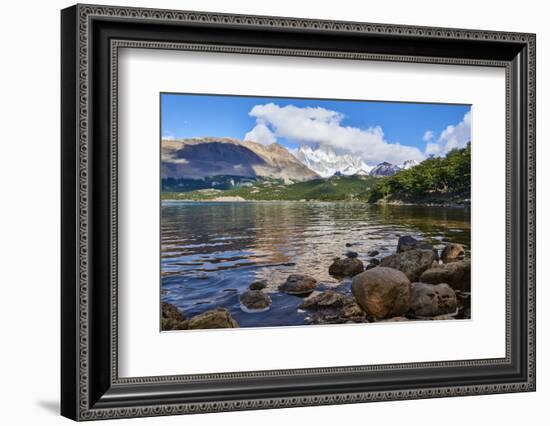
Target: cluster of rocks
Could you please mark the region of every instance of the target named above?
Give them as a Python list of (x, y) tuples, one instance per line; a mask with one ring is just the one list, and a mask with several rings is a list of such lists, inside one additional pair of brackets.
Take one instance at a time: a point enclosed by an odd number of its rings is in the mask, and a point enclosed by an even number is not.
[(228, 310), (224, 308), (219, 308), (207, 311), (193, 317), (186, 319), (183, 313), (175, 306), (166, 302), (162, 302), (161, 311), (161, 326), (162, 330), (178, 330), (201, 329), (236, 328), (240, 327), (232, 317)]
[[(307, 321), (315, 324), (384, 321), (406, 321), (416, 319), (443, 319), (470, 318), (470, 261), (465, 259), (466, 251), (462, 245), (449, 242), (440, 253), (430, 242), (418, 240), (410, 236), (399, 237), (396, 253), (379, 259), (377, 249), (367, 252), (368, 262), (366, 268), (356, 252), (347, 252), (345, 258), (335, 258), (329, 268), (329, 274), (338, 277), (352, 277), (351, 296), (331, 290), (314, 293), (301, 304), (299, 308), (308, 311)], [(312, 277), (305, 275), (292, 275), (278, 288), (290, 294), (306, 296), (315, 290), (316, 280)]]
[(352, 281), (352, 292), (357, 302), (365, 312), (368, 318), (375, 321), (386, 320), (423, 319), (443, 319), (470, 318), (470, 262), (466, 257), (466, 250), (461, 244), (448, 243), (440, 253), (429, 243), (406, 236), (399, 238), (396, 253), (381, 259), (378, 266), (356, 275)]
[[(306, 322), (314, 324), (333, 324), (384, 321), (405, 321), (417, 319), (453, 319), (470, 317), (470, 262), (466, 257), (466, 250), (462, 245), (448, 242), (440, 253), (430, 242), (418, 240), (410, 236), (401, 236), (398, 241), (395, 253), (379, 259), (379, 250), (372, 250), (367, 253), (368, 261), (366, 267), (356, 252), (348, 251), (343, 258), (334, 258), (329, 270), (330, 275), (341, 278), (351, 277), (351, 294), (333, 290), (317, 291), (318, 282), (314, 277), (304, 274), (291, 274), (278, 286), (278, 290), (287, 294), (304, 298), (298, 309), (307, 311)], [(219, 308), (207, 311), (188, 319), (173, 305), (162, 302), (162, 330), (225, 328), (235, 328), (239, 326), (227, 309)], [(266, 279), (252, 283), (239, 297), (241, 309), (247, 313), (263, 312), (270, 309), (273, 300), (265, 290), (268, 285)]]
[(246, 312), (263, 312), (269, 310), (272, 303), (270, 296), (263, 291), (267, 286), (267, 280), (254, 281), (249, 287), (248, 290), (241, 294), (240, 298), (241, 308), (243, 310)]

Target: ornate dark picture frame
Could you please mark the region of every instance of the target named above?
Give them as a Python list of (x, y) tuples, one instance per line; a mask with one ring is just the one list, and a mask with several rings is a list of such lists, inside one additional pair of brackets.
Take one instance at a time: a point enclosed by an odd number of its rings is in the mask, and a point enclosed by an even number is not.
[[(529, 391), (535, 391), (535, 35), (517, 33), (314, 20), (85, 5), (77, 5), (61, 11), (62, 41), (62, 152), (62, 281), (61, 414), (75, 420), (84, 420), (285, 407)], [(507, 207), (506, 224), (506, 354), (505, 358), (388, 365), (336, 367), (177, 376), (119, 378), (117, 362), (117, 84), (117, 51), (122, 47), (229, 52), (244, 54), (287, 55), (350, 59), (500, 67), (506, 70), (507, 150), (506, 179)]]

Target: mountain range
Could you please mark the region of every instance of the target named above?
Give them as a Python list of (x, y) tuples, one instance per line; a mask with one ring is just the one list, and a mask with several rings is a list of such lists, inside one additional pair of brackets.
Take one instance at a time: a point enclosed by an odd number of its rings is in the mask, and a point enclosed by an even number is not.
[(298, 160), (319, 175), (324, 178), (330, 177), (334, 175), (368, 175), (372, 167), (368, 166), (364, 161), (359, 158), (347, 154), (343, 155), (338, 155), (329, 147), (318, 147), (317, 150), (303, 144), (294, 154)]
[(263, 178), (280, 179), (286, 184), (336, 176), (390, 176), (401, 170), (416, 166), (418, 162), (409, 160), (400, 165), (394, 165), (387, 162), (383, 162), (374, 167), (368, 165), (361, 159), (348, 154), (338, 155), (329, 147), (324, 146), (313, 148), (303, 145), (298, 150), (290, 150), (276, 143), (265, 145), (259, 143), (228, 138), (205, 137), (186, 139), (163, 139), (161, 154), (161, 173), (163, 180), (171, 180), (206, 179), (215, 176), (225, 176), (239, 178)]

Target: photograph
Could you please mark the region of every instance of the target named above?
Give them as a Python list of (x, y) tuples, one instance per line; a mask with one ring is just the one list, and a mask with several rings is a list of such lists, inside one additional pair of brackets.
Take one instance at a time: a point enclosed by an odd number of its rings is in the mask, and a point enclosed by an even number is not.
[[(537, 207), (546, 184), (537, 173), (539, 127), (537, 81), (546, 74), (540, 46), (550, 43), (548, 26), (539, 10), (528, 5), (494, 13), (496, 2), (448, 10), (383, 2), (366, 8), (356, 1), (319, 8), (307, 3), (231, 3), (207, 0), (208, 6), (192, 1), (181, 11), (168, 4), (134, 5), (62, 4), (54, 11), (40, 3), (33, 31), (13, 44), (19, 64), (6, 90), (13, 92), (10, 142), (32, 123), (42, 136), (23, 143), (3, 143), (11, 152), (5, 181), (15, 193), (14, 215), (24, 221), (5, 220), (17, 243), (9, 246), (14, 273), (5, 288), (21, 289), (22, 271), (41, 274), (26, 281), (37, 283), (28, 324), (12, 327), (17, 343), (28, 340), (24, 353), (59, 342), (33, 373), (12, 379), (8, 388), (34, 389), (36, 407), (78, 421), (154, 417), (207, 414), (217, 425), (221, 415), (250, 420), (249, 424), (281, 422), (273, 409), (323, 406), (328, 425), (368, 409), (369, 420), (386, 422), (392, 416), (411, 425), (425, 423), (428, 404), (432, 417), (473, 423), (490, 404), (501, 425), (519, 424), (542, 406), (540, 357), (537, 334), (547, 335), (548, 320), (537, 321), (537, 265)], [(13, 418), (34, 424), (27, 391), (13, 407)], [(32, 339), (21, 339), (21, 332), (50, 317), (57, 336), (40, 332)], [(30, 98), (60, 103), (29, 120)], [(19, 171), (27, 144), (35, 144), (36, 164)], [(34, 79), (19, 71), (58, 57), (51, 66), (37, 69), (45, 78)], [(32, 230), (32, 241), (44, 246), (29, 263), (29, 243), (20, 230)], [(48, 269), (59, 275), (60, 292), (44, 286)], [(292, 420), (311, 421), (310, 411), (298, 409)], [(24, 42), (40, 33), (51, 45)], [(20, 310), (16, 293), (3, 298)], [(60, 149), (50, 146), (59, 133)], [(41, 380), (25, 383), (27, 375)], [(6, 317), (21, 318), (16, 310)]]
[(470, 319), (470, 289), (471, 105), (360, 100), (344, 100), (173, 93), (160, 93), (160, 241), (160, 330), (165, 331), (251, 327), (270, 327)]

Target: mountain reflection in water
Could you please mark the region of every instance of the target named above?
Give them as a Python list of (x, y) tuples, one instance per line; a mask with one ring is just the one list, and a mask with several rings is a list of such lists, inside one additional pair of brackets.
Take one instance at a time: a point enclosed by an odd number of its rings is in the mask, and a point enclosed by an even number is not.
[[(308, 274), (320, 281), (319, 289), (336, 287), (345, 292), (350, 292), (350, 279), (338, 280), (328, 275), (328, 269), (334, 257), (343, 255), (350, 250), (356, 251), (363, 262), (368, 263), (367, 251), (376, 250), (380, 252), (379, 258), (394, 253), (399, 235), (410, 235), (439, 244), (444, 237), (470, 248), (470, 210), (465, 208), (426, 206), (382, 206), (359, 203), (331, 202), (194, 202), (164, 201), (161, 207), (161, 298), (181, 309), (187, 317), (218, 307), (227, 308), (241, 327), (303, 325), (307, 314), (296, 308), (303, 302), (302, 298), (278, 292), (277, 287), (292, 273)], [(266, 278), (273, 303), (269, 311), (250, 314), (240, 310), (239, 296), (252, 282)]]

